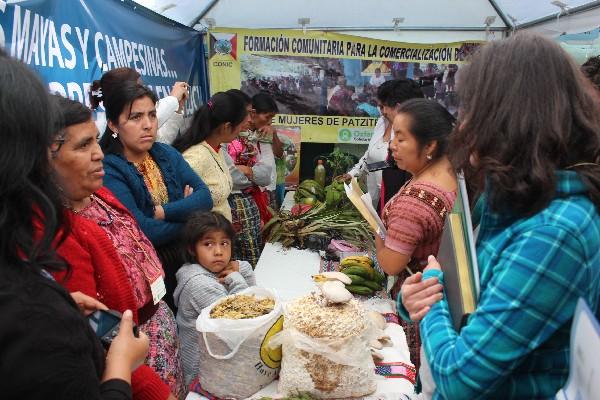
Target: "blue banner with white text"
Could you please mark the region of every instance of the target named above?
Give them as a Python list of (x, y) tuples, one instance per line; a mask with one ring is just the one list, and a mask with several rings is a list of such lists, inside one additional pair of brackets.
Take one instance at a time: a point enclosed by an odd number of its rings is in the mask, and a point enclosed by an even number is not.
[(204, 102), (208, 93), (202, 33), (167, 19), (129, 0), (26, 0), (17, 2), (0, 0), (0, 45), (12, 56), (21, 60), (35, 70), (48, 85), (50, 90), (83, 102), (89, 106), (88, 91), (92, 81), (99, 79), (104, 72), (119, 67), (135, 68), (141, 75), (143, 82), (161, 98), (168, 96), (176, 80), (190, 83), (190, 94), (185, 111), (188, 116)]

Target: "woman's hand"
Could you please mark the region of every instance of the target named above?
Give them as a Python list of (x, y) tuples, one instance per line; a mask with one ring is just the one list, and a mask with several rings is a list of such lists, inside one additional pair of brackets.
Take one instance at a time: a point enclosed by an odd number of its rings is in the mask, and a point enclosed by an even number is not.
[(160, 220), (164, 220), (165, 219), (165, 215), (163, 207), (159, 205), (160, 206), (155, 206), (154, 213), (154, 219)]
[(236, 165), (236, 166), (249, 180), (253, 180), (253, 171), (251, 167), (244, 165)]
[(193, 188), (191, 186), (187, 185), (186, 185), (184, 189), (184, 198), (186, 198), (192, 194), (193, 192)]
[(78, 291), (76, 292), (71, 292), (70, 294), (73, 299), (78, 306), (81, 312), (86, 316), (98, 310), (108, 310), (108, 307), (99, 301)]
[(354, 177), (346, 172), (345, 174), (341, 175), (335, 177), (334, 180), (341, 180), (345, 182), (351, 181), (350, 180)]
[(274, 139), (274, 135), (276, 131), (274, 127), (271, 125), (266, 125), (257, 130), (258, 131), (261, 139)]
[(276, 129), (269, 125), (268, 126), (274, 131), (271, 133), (272, 137), (272, 147), (274, 156), (280, 159), (284, 157), (284, 145), (282, 141), (280, 139)]
[(184, 101), (188, 96), (188, 85), (186, 82), (182, 82), (178, 81), (174, 85), (170, 95), (176, 97), (179, 102)]
[(183, 111), (186, 99), (188, 98), (189, 94), (188, 90), (189, 86), (186, 82), (176, 82), (174, 86), (170, 95), (176, 97), (179, 103), (179, 107), (177, 113), (181, 114)]
[(131, 310), (126, 310), (123, 314), (120, 324), (119, 334), (113, 340), (106, 356), (106, 366), (103, 378), (103, 382), (110, 379), (122, 379), (128, 382), (131, 382), (131, 372), (144, 362), (148, 350), (149, 342), (148, 338), (141, 330), (137, 339), (133, 333), (133, 318)]
[[(427, 313), (430, 309), (432, 305), (439, 301), (443, 298), (443, 286), (439, 284), (437, 278), (430, 278), (422, 281), (422, 273), (419, 272), (406, 279), (401, 288), (402, 303), (408, 312), (411, 320), (418, 323)], [(429, 256), (426, 270), (431, 269), (442, 269), (434, 256)]]

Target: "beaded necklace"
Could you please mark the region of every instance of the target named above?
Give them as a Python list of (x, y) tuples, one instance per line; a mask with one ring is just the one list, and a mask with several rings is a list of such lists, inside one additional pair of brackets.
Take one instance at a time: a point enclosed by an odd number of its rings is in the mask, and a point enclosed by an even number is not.
[(102, 202), (98, 201), (98, 198), (93, 194), (89, 195), (90, 202), (87, 206), (80, 210), (76, 210), (69, 206), (69, 209), (76, 214), (80, 214), (80, 212), (88, 208), (95, 202), (105, 213), (108, 219), (103, 221), (103, 220), (96, 221), (99, 226), (105, 227), (111, 225), (114, 221), (114, 217), (107, 207)]

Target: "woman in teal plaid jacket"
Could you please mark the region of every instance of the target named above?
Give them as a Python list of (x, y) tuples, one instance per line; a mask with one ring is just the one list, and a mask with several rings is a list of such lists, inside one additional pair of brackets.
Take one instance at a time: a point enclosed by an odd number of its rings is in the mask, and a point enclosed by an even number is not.
[(569, 369), (569, 340), (573, 315), (578, 298), (583, 298), (592, 309), (598, 309), (600, 300), (600, 107), (591, 86), (568, 55), (555, 43), (542, 37), (519, 34), (505, 40), (486, 44), (462, 73), (460, 81), (461, 110), (452, 148), (455, 165), (482, 179), (480, 230), (476, 245), (480, 276), (480, 294), (476, 310), (459, 333), (453, 330), (447, 302), (442, 298), (443, 276), (435, 259), (431, 258), (424, 276), (435, 275), (437, 279), (426, 279), (420, 274), (410, 277), (402, 288), (402, 305), (413, 321), (420, 321), (422, 344), (435, 386), (433, 399), (527, 399), (552, 398), (565, 383)]

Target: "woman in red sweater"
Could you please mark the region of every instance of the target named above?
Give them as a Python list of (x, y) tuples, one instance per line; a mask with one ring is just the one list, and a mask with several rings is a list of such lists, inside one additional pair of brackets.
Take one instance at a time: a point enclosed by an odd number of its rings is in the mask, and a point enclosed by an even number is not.
[(102, 165), (103, 154), (97, 142), (98, 133), (89, 110), (79, 103), (56, 95), (54, 99), (63, 115), (62, 126), (51, 148), (51, 162), (57, 184), (61, 190), (65, 207), (65, 217), (70, 220), (71, 232), (56, 250), (72, 267), (72, 274), (56, 274), (57, 281), (62, 284), (70, 291), (80, 291), (99, 300), (111, 308), (122, 312), (127, 309), (133, 310), (135, 322), (150, 339), (150, 346), (146, 363), (135, 371), (132, 376), (133, 399), (166, 400), (184, 396), (183, 379), (179, 354), (179, 343), (176, 333), (176, 323), (172, 312), (161, 298), (164, 294), (163, 269), (153, 246), (141, 230), (130, 213), (102, 184), (104, 173)]

